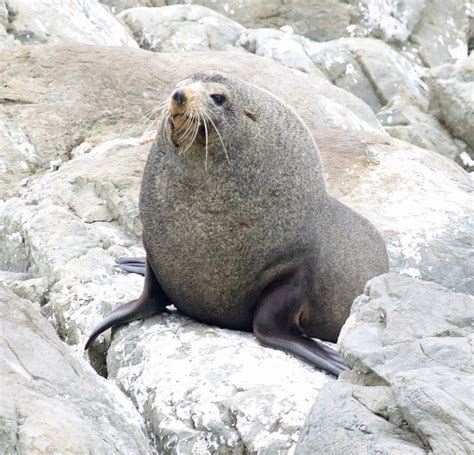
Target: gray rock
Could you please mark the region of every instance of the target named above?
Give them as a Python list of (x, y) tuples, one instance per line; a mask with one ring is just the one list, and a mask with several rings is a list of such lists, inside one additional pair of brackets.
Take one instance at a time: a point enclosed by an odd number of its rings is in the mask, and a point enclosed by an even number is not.
[(232, 48), (238, 39), (240, 34), (244, 30), (243, 26), (211, 9), (196, 5), (176, 5), (157, 8), (149, 8), (141, 7), (124, 10), (117, 17), (127, 25), (142, 48), (158, 52), (204, 51), (211, 50), (223, 50)]
[(474, 54), (471, 53), (470, 57), (459, 62), (455, 65), (446, 65), (438, 68), (432, 71), (429, 81), (431, 89), (431, 107), (440, 120), (451, 132), (455, 136), (466, 142), (474, 151)]
[[(349, 37), (349, 33), (345, 28), (351, 24), (351, 15), (356, 12), (356, 8), (342, 1), (322, 0), (301, 1), (297, 0), (272, 0), (263, 2), (259, 0), (231, 0), (224, 2), (217, 2), (213, 0), (193, 0), (193, 3), (212, 8), (249, 28), (279, 28), (283, 26), (290, 26), (296, 33), (317, 41), (325, 41), (337, 38), (344, 34)], [(185, 3), (185, 0), (169, 0), (167, 4)]]
[[(14, 40), (14, 44), (38, 44), (64, 42), (77, 42), (87, 44), (100, 45), (137, 47), (136, 43), (127, 30), (98, 0), (71, 0), (65, 5), (47, 0), (36, 0), (32, 2), (28, 0), (7, 0), (0, 3), (0, 24), (2, 20), (2, 10), (7, 12), (7, 30), (9, 41)], [(2, 33), (0, 28), (0, 39)]]
[(427, 87), (421, 77), (419, 68), (382, 41), (368, 38), (354, 38), (352, 39), (342, 39), (322, 44), (313, 44), (306, 49), (309, 56), (316, 65), (337, 85), (349, 91), (364, 100), (376, 112), (396, 96), (398, 96), (419, 107), (426, 110), (429, 104)]
[(122, 11), (126, 9), (137, 7), (157, 7), (166, 6), (169, 2), (166, 0), (100, 0), (102, 4), (107, 5), (110, 9), (113, 14), (117, 14)]
[(396, 96), (382, 109), (377, 113), (377, 117), (385, 127), (385, 130), (392, 136), (423, 148), (435, 151), (440, 154), (457, 162), (463, 166), (461, 159), (461, 154), (466, 153), (467, 145), (459, 140), (455, 140), (438, 120), (434, 115), (424, 112), (415, 105), (409, 104), (400, 97)]
[(259, 56), (270, 58), (286, 66), (320, 78), (326, 79), (324, 73), (311, 61), (304, 47), (310, 45), (310, 41), (299, 35), (295, 35), (289, 31), (269, 29), (249, 29), (242, 32), (237, 44), (246, 50)]
[(296, 442), (299, 430), (320, 388), (332, 379), (296, 358), (279, 351), (262, 347), (252, 334), (232, 331), (204, 325), (173, 311), (130, 325), (124, 330), (117, 330), (107, 356), (109, 377), (130, 396), (147, 421), (151, 432), (155, 435), (158, 450), (168, 454), (189, 453), (259, 453), (263, 454), (290, 453)]
[(0, 396), (0, 453), (5, 454), (50, 453), (140, 453), (144, 454), (155, 453), (146, 438), (140, 416), (123, 394), (109, 382), (96, 375), (92, 368), (60, 340), (34, 304), (20, 298), (0, 285), (0, 308), (2, 316), (0, 323)]
[(402, 98), (408, 103), (427, 111), (429, 103), (427, 87), (421, 76), (423, 70), (382, 41), (371, 38), (346, 38), (323, 43), (318, 43), (287, 31), (268, 29), (247, 30), (242, 33), (238, 44), (250, 52), (273, 59), (290, 68), (320, 77), (325, 77), (333, 83), (363, 100), (376, 112), (396, 97)]
[[(343, 375), (343, 382), (332, 383), (321, 391), (303, 428), (296, 452), (301, 454), (318, 453), (330, 449), (334, 453), (342, 453), (348, 447), (360, 447), (360, 453), (431, 453), (435, 454), (458, 453), (471, 453), (474, 442), (474, 418), (472, 344), (474, 337), (474, 298), (463, 294), (457, 294), (436, 284), (419, 281), (391, 273), (373, 279), (366, 286), (365, 293), (354, 302), (351, 315), (343, 328), (339, 341), (341, 352), (353, 371)], [(337, 403), (337, 407), (331, 407), (330, 403)], [(330, 442), (326, 437), (330, 433)]]
[(415, 277), (440, 283), (459, 292), (474, 293), (474, 259), (472, 247), (472, 237), (474, 233), (472, 198), (473, 187), (469, 175), (455, 163), (439, 155), (401, 141), (372, 133), (368, 134), (353, 132), (343, 133), (333, 130), (312, 130), (321, 151), (329, 191), (342, 202), (369, 219), (381, 232), (386, 242), (390, 259), (390, 269)]
[(468, 27), (468, 19), (465, 8), (465, 2), (454, 0), (431, 0), (423, 10), (423, 13), (410, 37), (410, 41), (417, 45), (418, 54), (420, 58), (426, 66), (433, 67), (446, 63), (452, 63), (460, 59), (467, 57)]
[(364, 33), (369, 34), (374, 37), (379, 38), (389, 43), (397, 44), (406, 42), (423, 16), (424, 9), (427, 8), (428, 0), (392, 1), (387, 2), (368, 0), (360, 0), (350, 2), (356, 4), (360, 21), (364, 28)]
[(362, 27), (355, 27), (351, 36), (365, 36), (369, 35), (384, 40), (405, 54), (407, 58), (425, 66), (434, 67), (444, 63), (450, 63), (467, 56), (467, 40), (468, 19), (463, 2), (455, 0), (416, 0), (404, 1), (350, 0), (356, 5), (358, 10), (357, 17)]
[(380, 409), (371, 409), (366, 401), (362, 401), (358, 395), (363, 394), (370, 397), (370, 402), (379, 401), (378, 405), (384, 409), (395, 406), (389, 387), (374, 387), (354, 386), (341, 382), (334, 382), (327, 385), (322, 389), (302, 429), (294, 455), (310, 455), (324, 453), (331, 455), (337, 455), (345, 453), (354, 454), (401, 455), (424, 455), (428, 453), (423, 447), (422, 441), (406, 427), (400, 427), (388, 420), (382, 413)]
[(465, 10), (469, 21), (468, 36), (468, 53), (470, 54), (474, 48), (474, 4), (469, 2), (465, 4)]
[(7, 5), (6, 0), (0, 0), (0, 48), (10, 48), (20, 43), (16, 43), (14, 38), (8, 31), (9, 27), (9, 23), (10, 15)]

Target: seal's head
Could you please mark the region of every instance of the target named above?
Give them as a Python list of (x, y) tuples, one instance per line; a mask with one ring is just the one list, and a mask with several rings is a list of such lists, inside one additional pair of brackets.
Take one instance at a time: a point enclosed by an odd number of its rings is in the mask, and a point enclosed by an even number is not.
[(219, 73), (213, 72), (197, 73), (179, 82), (169, 98), (168, 111), (168, 121), (170, 138), (179, 154), (205, 151), (206, 155), (211, 144), (217, 140), (226, 156), (227, 153), (223, 136), (226, 129), (234, 127), (242, 115), (256, 122), (256, 116), (251, 110), (242, 106), (241, 99), (236, 97), (236, 91), (232, 89), (235, 82), (231, 79)]

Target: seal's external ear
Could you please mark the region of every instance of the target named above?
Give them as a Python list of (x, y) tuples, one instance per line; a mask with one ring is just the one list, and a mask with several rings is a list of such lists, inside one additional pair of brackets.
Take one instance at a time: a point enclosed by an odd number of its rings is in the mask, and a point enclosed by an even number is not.
[(244, 109), (244, 111), (245, 115), (251, 119), (251, 120), (256, 121), (256, 115), (252, 112), (247, 109)]

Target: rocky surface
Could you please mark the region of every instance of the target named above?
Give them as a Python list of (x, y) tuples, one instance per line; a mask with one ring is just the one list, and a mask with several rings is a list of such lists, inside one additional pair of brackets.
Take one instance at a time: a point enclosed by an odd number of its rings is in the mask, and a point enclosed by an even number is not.
[(392, 273), (375, 278), (368, 283), (364, 294), (354, 302), (351, 314), (342, 331), (339, 343), (341, 351), (346, 361), (354, 370), (344, 374), (342, 382), (334, 382), (321, 391), (304, 427), (295, 454), (327, 453), (342, 453), (349, 447), (356, 453), (407, 454), (422, 454), (471, 453), (474, 442), (474, 417), (472, 343), (474, 338), (474, 298), (463, 294), (457, 294), (436, 284), (418, 281)]
[(59, 453), (154, 453), (145, 434), (141, 418), (136, 410), (121, 392), (109, 382), (99, 377), (86, 362), (60, 341), (50, 324), (41, 315), (38, 306), (17, 296), (0, 285), (0, 360), (0, 450), (1, 454)]
[(286, 453), (294, 447), (301, 427), (320, 388), (332, 379), (301, 361), (280, 351), (263, 348), (252, 335), (203, 325), (172, 311), (117, 331), (107, 357), (110, 378), (127, 393), (144, 416), (156, 438), (158, 451), (166, 453), (237, 453), (254, 453), (265, 454)]
[[(472, 55), (467, 59), (467, 47), (473, 31), (467, 28), (468, 18), (474, 15), (461, 1), (312, 0), (312, 1), (192, 1), (200, 6), (169, 0), (73, 0), (66, 5), (48, 1), (0, 0), (0, 281), (14, 293), (39, 305), (62, 339), (81, 355), (85, 338), (108, 311), (140, 294), (143, 278), (118, 271), (113, 266), (116, 257), (143, 255), (138, 211), (140, 177), (160, 112), (157, 107), (169, 95), (176, 82), (196, 70), (218, 69), (264, 87), (294, 107), (309, 126), (320, 149), (330, 193), (374, 222), (387, 242), (392, 271), (440, 283), (457, 292), (474, 293), (472, 181), (464, 169), (473, 170)], [(136, 405), (149, 432), (151, 445), (164, 453), (293, 453), (306, 414), (327, 378), (290, 356), (261, 347), (251, 335), (200, 325), (173, 311), (102, 336), (87, 359), (102, 376), (109, 376), (109, 391), (57, 338), (49, 343), (60, 353), (43, 376), (52, 384), (49, 391), (60, 390), (67, 378), (78, 390), (68, 392), (71, 405), (52, 395), (38, 405), (21, 404), (43, 426), (46, 416), (57, 427), (44, 429), (52, 447), (68, 452), (64, 444), (76, 444), (83, 451), (151, 453), (143, 439), (143, 429), (131, 407), (110, 383), (116, 383)], [(330, 382), (321, 392), (297, 452), (315, 443), (321, 452), (345, 453), (369, 448), (375, 453), (467, 453), (472, 444), (472, 402), (468, 398), (471, 304), (462, 303), (467, 298), (441, 288), (391, 274), (374, 281), (356, 306), (340, 344), (349, 362), (361, 373), (347, 376), (343, 382)], [(0, 451), (9, 453), (15, 424), (13, 397), (37, 404), (46, 382), (24, 381), (18, 361), (36, 371), (39, 357), (26, 351), (16, 337), (18, 359), (8, 360), (5, 371), (19, 387), (0, 406), (8, 431), (0, 432)], [(16, 307), (27, 312), (24, 301), (3, 312), (20, 327), (24, 321)], [(55, 406), (69, 442), (53, 435), (61, 423), (46, 415)], [(20, 418), (23, 441), (41, 441)], [(83, 428), (85, 437), (78, 441), (70, 421)], [(31, 321), (50, 331), (35, 309)], [(95, 404), (83, 413), (81, 395)], [(82, 379), (70, 378), (72, 364)], [(95, 399), (85, 379), (102, 397)], [(96, 441), (104, 425), (104, 440)]]
[(389, 254), (391, 269), (415, 277), (435, 281), (459, 292), (474, 293), (474, 254), (472, 250), (472, 236), (474, 231), (472, 202), (473, 186), (469, 175), (456, 164), (437, 154), (376, 133), (352, 132), (345, 133), (332, 130), (312, 130), (321, 151), (329, 191), (342, 202), (371, 220), (383, 235)]
[(64, 42), (76, 42), (95, 45), (121, 46), (138, 47), (126, 27), (120, 22), (97, 0), (70, 0), (66, 3), (48, 0), (0, 0), (0, 37), (4, 36), (0, 43), (0, 47), (10, 47), (23, 44), (28, 45)]
[(158, 52), (205, 51), (212, 50), (223, 50), (232, 48), (238, 39), (245, 27), (211, 9), (194, 5), (175, 5), (158, 8), (147, 8), (141, 7), (129, 9), (121, 12), (117, 17), (127, 25), (142, 48)]
[(456, 65), (446, 65), (433, 70), (430, 80), (432, 95), (431, 100), (432, 106), (440, 120), (447, 126), (454, 136), (465, 141), (474, 151), (474, 54), (471, 53), (470, 57), (459, 61)]

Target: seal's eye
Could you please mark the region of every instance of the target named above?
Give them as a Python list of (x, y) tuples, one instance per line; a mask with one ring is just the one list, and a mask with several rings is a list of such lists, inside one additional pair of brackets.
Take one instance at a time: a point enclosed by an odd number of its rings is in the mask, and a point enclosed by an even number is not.
[(223, 104), (226, 100), (226, 97), (223, 95), (217, 94), (213, 94), (209, 96), (213, 99), (213, 100), (215, 104), (219, 106)]

